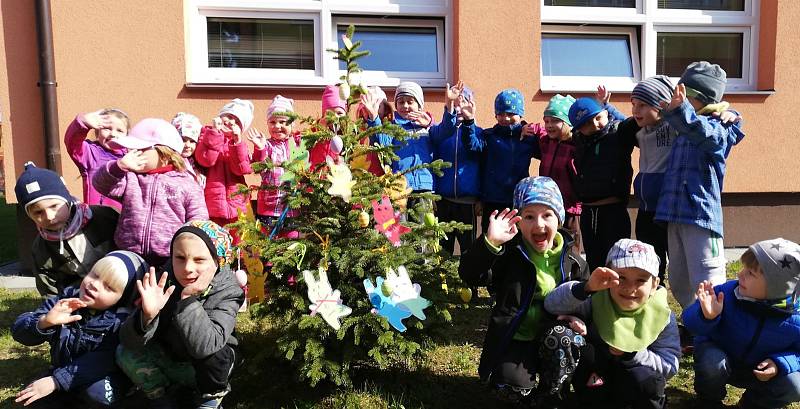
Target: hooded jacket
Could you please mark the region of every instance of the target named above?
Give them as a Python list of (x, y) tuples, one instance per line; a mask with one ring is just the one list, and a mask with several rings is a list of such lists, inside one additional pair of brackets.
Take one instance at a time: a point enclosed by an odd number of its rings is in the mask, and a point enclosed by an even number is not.
[(477, 199), (480, 195), (480, 155), (476, 152), (465, 148), (461, 143), (462, 134), (468, 132), (472, 134), (483, 132), (481, 128), (476, 127), (474, 120), (458, 123), (453, 132), (448, 134), (441, 132), (431, 133), (434, 151), (433, 160), (441, 159), (446, 162), (450, 162), (452, 166), (442, 169), (443, 175), (435, 178), (436, 193), (444, 198), (453, 199)]
[(99, 193), (92, 184), (92, 179), (97, 170), (110, 161), (120, 159), (125, 151), (111, 151), (107, 150), (96, 142), (86, 140), (90, 128), (80, 120), (78, 115), (70, 124), (64, 136), (64, 144), (71, 158), (80, 172), (83, 183), (83, 202), (90, 205), (103, 205), (112, 207), (119, 211), (121, 207), (121, 203)]
[(201, 136), (194, 155), (198, 164), (207, 169), (204, 193), (205, 201), (210, 217), (222, 219), (234, 219), (238, 216), (237, 209), (246, 212), (246, 207), (250, 199), (249, 195), (235, 195), (240, 185), (246, 185), (244, 175), (253, 173), (247, 144), (243, 141), (238, 144), (233, 144), (220, 132), (206, 125), (201, 132)]

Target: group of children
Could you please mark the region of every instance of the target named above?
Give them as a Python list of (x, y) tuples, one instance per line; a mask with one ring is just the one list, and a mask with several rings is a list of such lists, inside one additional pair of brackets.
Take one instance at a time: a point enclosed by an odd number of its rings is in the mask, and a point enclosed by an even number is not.
[[(668, 253), (670, 290), (682, 306), (684, 326), (697, 336), (695, 353), (696, 391), (704, 404), (721, 406), (726, 382), (749, 388), (741, 402), (748, 407), (776, 407), (800, 399), (795, 373), (800, 371), (795, 320), (799, 303), (794, 288), (800, 276), (800, 246), (785, 240), (756, 243), (743, 258), (744, 268), (737, 281), (725, 283), (720, 196), (727, 155), (743, 137), (740, 116), (721, 100), (726, 75), (719, 66), (700, 61), (689, 66), (676, 87), (663, 75), (642, 80), (631, 93), (633, 117), (627, 118), (609, 104), (610, 94), (600, 86), (595, 99), (556, 95), (547, 103), (542, 124), (525, 123), (525, 97), (516, 89), (502, 90), (494, 100), (496, 125), (482, 129), (475, 124), (475, 96), (462, 82), (447, 88), (442, 122), (434, 125), (419, 84), (402, 81), (395, 90), (394, 109), (381, 88), (369, 87), (356, 111), (368, 128), (392, 121), (410, 135), (400, 140), (379, 132), (362, 143), (396, 147), (397, 160), (384, 165), (375, 154), (368, 157), (370, 173), (404, 172), (412, 192), (434, 192), (442, 197), (435, 205), (439, 219), (476, 225), (480, 214), (483, 235), (476, 240), (473, 231), (453, 235), (443, 248), (452, 253), (457, 239), (462, 254), (459, 272), (466, 284), (491, 286), (494, 302), (478, 373), (501, 397), (525, 404), (556, 407), (571, 384), (580, 402), (619, 407), (665, 407), (665, 381), (677, 372), (681, 348), (676, 318), (666, 303), (665, 272)], [(293, 122), (294, 100), (277, 95), (266, 112), (267, 136), (253, 127), (254, 105), (248, 100), (232, 99), (206, 127), (193, 115), (179, 112), (171, 121), (149, 118), (132, 126), (126, 113), (114, 108), (80, 115), (69, 125), (64, 142), (83, 179), (84, 201), (72, 197), (57, 174), (28, 163), (15, 188), (18, 200), (40, 231), (33, 245), (37, 289), (49, 299), (37, 310), (20, 316), (11, 331), (26, 346), (50, 341), (53, 369), (18, 393), (17, 402), (55, 405), (67, 398), (101, 406), (113, 405), (134, 385), (144, 392), (153, 407), (174, 407), (178, 390), (188, 390), (194, 408), (215, 408), (230, 389), (228, 381), (237, 359), (236, 315), (245, 295), (230, 269), (237, 232), (225, 230), (249, 204), (249, 197), (235, 193), (254, 163), (269, 159), (256, 200), (255, 215), (268, 230), (279, 224), (282, 237), (298, 237), (290, 220), (302, 209), (290, 209), (280, 187), (284, 164), (301, 138)], [(348, 113), (337, 86), (326, 86), (322, 96), (322, 126), (339, 133), (336, 119)], [(338, 159), (335, 143), (323, 139), (309, 150), (312, 165)], [(629, 240), (631, 226), (627, 206), (632, 181), (640, 206), (636, 222), (637, 240)], [(453, 163), (440, 177), (421, 165), (438, 159)], [(630, 155), (636, 146), (640, 151), (639, 173), (634, 181)], [(539, 160), (539, 178), (528, 177), (532, 157)], [(91, 129), (96, 140), (86, 140)]]

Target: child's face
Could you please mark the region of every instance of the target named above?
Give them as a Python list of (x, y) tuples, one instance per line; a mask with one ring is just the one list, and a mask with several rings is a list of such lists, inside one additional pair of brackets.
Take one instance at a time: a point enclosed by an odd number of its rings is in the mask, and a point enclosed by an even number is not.
[(544, 116), (545, 129), (549, 138), (556, 140), (564, 140), (569, 138), (571, 131), (571, 127), (567, 123), (560, 119), (555, 117)]
[(181, 153), (181, 157), (187, 158), (191, 157), (196, 148), (197, 144), (198, 143), (189, 137), (183, 137), (183, 149)]
[(105, 310), (115, 305), (121, 298), (123, 290), (116, 290), (111, 287), (108, 282), (102, 280), (93, 269), (82, 280), (79, 288), (80, 300), (84, 302), (87, 308), (100, 311)]
[(632, 115), (639, 127), (655, 126), (661, 119), (660, 112), (658, 109), (648, 104), (637, 98), (631, 98), (632, 108)]
[(520, 115), (513, 113), (508, 112), (504, 113), (496, 114), (496, 119), (498, 124), (502, 126), (512, 126), (520, 123), (521, 119)]
[(613, 269), (619, 276), (619, 285), (609, 289), (610, 293), (612, 299), (619, 308), (624, 311), (630, 311), (635, 310), (645, 304), (658, 287), (659, 279), (643, 269), (633, 267)]
[(405, 118), (407, 114), (414, 112), (418, 112), (421, 108), (415, 98), (409, 95), (402, 95), (395, 99), (395, 106), (398, 113)]
[(743, 265), (742, 270), (738, 273), (739, 293), (744, 296), (760, 300), (766, 299), (767, 293), (767, 287), (765, 278), (761, 269), (759, 268), (753, 268)]
[(274, 115), (268, 118), (268, 130), (270, 134), (271, 139), (281, 141), (288, 139), (291, 134), (292, 130), (292, 124), (288, 117)]
[(115, 138), (127, 135), (128, 130), (124, 121), (120, 118), (114, 115), (109, 115), (111, 123), (111, 127), (96, 130), (96, 138), (98, 143), (105, 149), (111, 151), (116, 150), (109, 146), (109, 142)]
[(519, 215), (523, 218), (518, 224), (518, 228), (523, 237), (533, 248), (537, 252), (542, 253), (553, 248), (554, 240), (559, 224), (558, 218), (552, 208), (541, 204), (532, 204), (524, 208)]
[(238, 126), (243, 133), (242, 125), (237, 117), (228, 113), (223, 114), (218, 117), (221, 119), (223, 126), (230, 130), (234, 125)]
[(28, 211), (28, 215), (34, 222), (38, 228), (54, 231), (58, 231), (64, 228), (69, 218), (70, 211), (67, 202), (63, 200), (55, 198), (51, 198), (41, 200), (29, 206)]
[(191, 235), (184, 235), (175, 240), (172, 249), (172, 263), (175, 276), (180, 285), (185, 288), (191, 287), (198, 289), (203, 289), (207, 288), (214, 276), (217, 270), (217, 265), (208, 248), (201, 238)]
[(605, 127), (608, 123), (608, 113), (606, 110), (602, 110), (594, 117), (585, 123), (579, 128), (579, 132), (585, 136), (589, 136), (599, 131)]

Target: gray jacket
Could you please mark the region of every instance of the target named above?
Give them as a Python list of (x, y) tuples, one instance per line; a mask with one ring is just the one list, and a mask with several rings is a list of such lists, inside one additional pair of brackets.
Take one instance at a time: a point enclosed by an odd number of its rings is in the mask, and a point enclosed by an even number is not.
[[(669, 323), (654, 342), (645, 349), (631, 354), (626, 354), (626, 359), (622, 360), (623, 365), (648, 367), (658, 372), (668, 379), (677, 373), (679, 364), (680, 353), (680, 340), (675, 315), (671, 312)], [(559, 286), (546, 297), (544, 306), (547, 311), (555, 315), (575, 315), (585, 320), (587, 325), (589, 343), (601, 342), (595, 326), (591, 319), (592, 315), (591, 298), (587, 296), (584, 290), (584, 284), (577, 281), (570, 281)]]
[(211, 283), (211, 289), (207, 294), (180, 299), (181, 287), (170, 270), (170, 281), (176, 285), (176, 289), (158, 316), (146, 327), (142, 326), (141, 310), (137, 309), (125, 322), (120, 331), (120, 341), (123, 346), (132, 350), (142, 349), (151, 342), (158, 342), (169, 353), (178, 360), (190, 361), (205, 358), (217, 352), (225, 346), (239, 344), (234, 335), (237, 313), (244, 300), (244, 293), (229, 267), (224, 267), (216, 274)]

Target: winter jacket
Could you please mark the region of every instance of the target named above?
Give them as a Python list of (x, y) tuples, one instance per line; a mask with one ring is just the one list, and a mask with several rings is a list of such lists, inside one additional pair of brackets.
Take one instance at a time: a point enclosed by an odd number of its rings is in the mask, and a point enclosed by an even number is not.
[[(267, 186), (276, 187), (282, 185), (281, 178), (284, 173), (284, 169), (280, 165), (290, 159), (290, 140), (286, 140), (280, 141), (268, 139), (263, 149), (256, 148), (253, 153), (253, 162), (261, 162), (268, 158), (275, 167), (265, 170), (261, 172), (262, 184), (257, 196), (257, 209), (256, 214), (265, 216), (280, 217), (286, 205), (286, 194), (280, 190), (274, 189), (262, 189)], [(299, 133), (295, 133), (292, 137), (297, 147), (301, 142)], [(298, 214), (297, 210), (292, 210), (287, 213), (287, 217), (294, 217)]]
[(572, 183), (576, 175), (576, 171), (574, 163), (574, 157), (575, 145), (571, 140), (563, 141), (552, 139), (548, 136), (544, 127), (540, 124), (534, 124), (533, 127), (537, 140), (537, 144), (534, 148), (532, 156), (540, 161), (539, 168), (539, 175), (549, 177), (555, 181), (560, 189), (567, 214), (576, 215), (581, 215), (581, 204), (577, 199)]
[(72, 238), (61, 241), (49, 241), (38, 235), (32, 245), (31, 251), (36, 278), (36, 288), (42, 296), (55, 296), (61, 293), (67, 286), (79, 284), (83, 277), (87, 275), (96, 261), (103, 257), (109, 252), (117, 249), (114, 239), (114, 232), (118, 224), (119, 214), (114, 208), (103, 206), (90, 206), (92, 213), (92, 217), (82, 230)]
[[(396, 141), (391, 135), (380, 133), (371, 136), (371, 142), (376, 142), (383, 146), (395, 145), (400, 147), (394, 151), (400, 159), (392, 163), (392, 169), (394, 173), (402, 172), (412, 167), (433, 162), (433, 140), (440, 139), (455, 132), (455, 124), (456, 118), (453, 112), (445, 110), (441, 123), (427, 128), (419, 127), (413, 122), (396, 115), (394, 117), (393, 123), (408, 131), (409, 137), (403, 141)], [(408, 186), (414, 191), (429, 191), (434, 190), (433, 174), (429, 169), (423, 168), (405, 174), (408, 181)], [(381, 120), (375, 119), (367, 124), (371, 127), (379, 126)]]
[[(623, 354), (621, 364), (626, 367), (643, 366), (652, 369), (668, 379), (677, 373), (681, 354), (680, 340), (675, 313), (670, 313), (669, 322), (656, 339), (645, 349), (639, 351)], [(575, 315), (584, 320), (587, 325), (588, 341), (594, 345), (606, 345), (600, 336), (596, 325), (592, 320), (592, 304), (589, 295), (585, 292), (584, 283), (574, 282), (568, 282), (558, 287), (545, 298), (545, 307), (551, 314)]]
[(634, 193), (640, 199), (639, 208), (644, 211), (655, 212), (661, 194), (661, 190), (666, 169), (673, 142), (677, 136), (677, 132), (671, 127), (667, 121), (662, 120), (654, 126), (642, 128), (636, 133), (637, 142), (639, 149), (639, 172), (634, 180)]
[(480, 155), (476, 152), (465, 148), (462, 144), (461, 138), (466, 128), (471, 128), (469, 132), (473, 134), (479, 133), (483, 130), (475, 126), (474, 119), (459, 124), (450, 135), (442, 132), (431, 133), (434, 152), (433, 156), (434, 160), (440, 159), (446, 162), (450, 162), (453, 166), (442, 169), (443, 175), (435, 177), (435, 192), (445, 198), (459, 200), (476, 200), (480, 195)]
[(34, 346), (46, 342), (50, 342), (51, 374), (56, 382), (58, 391), (78, 391), (119, 370), (115, 362), (115, 350), (119, 343), (118, 330), (131, 311), (126, 308), (113, 308), (100, 312), (87, 309), (76, 310), (73, 314), (83, 316), (80, 321), (41, 330), (37, 327), (39, 319), (48, 313), (53, 306), (62, 298), (79, 298), (79, 289), (75, 287), (67, 287), (61, 295), (48, 298), (41, 306), (34, 311), (21, 314), (12, 325), (11, 332), (14, 339), (23, 345)]
[(244, 175), (252, 173), (251, 160), (248, 151), (247, 144), (243, 141), (235, 145), (222, 133), (206, 125), (202, 130), (200, 139), (194, 154), (197, 163), (207, 169), (206, 185), (204, 191), (205, 200), (209, 215), (214, 218), (225, 219), (234, 219), (238, 216), (237, 209), (246, 212), (246, 206), (250, 199), (249, 195), (235, 195), (240, 185), (246, 185)]
[(496, 125), (492, 128), (484, 129), (480, 133), (462, 132), (462, 142), (467, 149), (481, 153), (480, 167), (481, 171), (481, 201), (495, 203), (510, 203), (513, 198), (513, 191), (517, 183), (522, 179), (530, 175), (529, 169), (531, 160), (537, 141), (535, 137), (521, 138), (521, 129), (525, 124), (524, 120), (522, 123), (511, 127)]
[(752, 370), (762, 361), (769, 358), (774, 361), (781, 375), (800, 371), (800, 313), (781, 310), (761, 302), (742, 300), (735, 295), (735, 290), (738, 286), (738, 280), (730, 280), (713, 288), (715, 293), (724, 292), (723, 309), (719, 316), (712, 320), (705, 319), (697, 300), (685, 309), (682, 315), (683, 323), (695, 336), (695, 345), (710, 340), (716, 347), (725, 351), (734, 368)]
[(141, 310), (137, 309), (123, 325), (120, 331), (120, 341), (124, 347), (133, 350), (140, 350), (154, 341), (162, 346), (172, 358), (181, 361), (190, 361), (203, 359), (217, 352), (226, 345), (239, 345), (234, 333), (237, 313), (244, 300), (244, 293), (229, 267), (220, 269), (210, 283), (211, 290), (206, 294), (192, 296), (181, 300), (182, 288), (175, 278), (170, 264), (167, 270), (169, 274), (169, 281), (177, 287), (158, 316), (146, 328), (142, 324)]
[(718, 118), (698, 116), (689, 102), (685, 101), (681, 106), (671, 111), (665, 111), (662, 116), (679, 135), (674, 141), (665, 175), (661, 195), (656, 212), (656, 220), (669, 223), (692, 224), (712, 231), (723, 237), (723, 218), (721, 204), (721, 194), (726, 166), (726, 160), (733, 146), (739, 143), (746, 136), (741, 129), (741, 122), (724, 125)]
[(80, 120), (78, 115), (70, 124), (65, 134), (64, 139), (65, 146), (71, 158), (79, 170), (83, 183), (83, 202), (92, 205), (101, 205), (110, 206), (119, 211), (122, 203), (102, 195), (93, 187), (91, 181), (97, 170), (110, 161), (120, 159), (126, 151), (108, 151), (96, 142), (86, 140), (90, 128)]
[(208, 214), (200, 187), (189, 173), (170, 170), (163, 173), (140, 174), (121, 170), (116, 161), (109, 162), (96, 173), (93, 182), (96, 189), (107, 196), (121, 200), (123, 204), (123, 210), (113, 238), (119, 249), (131, 251), (140, 255), (151, 265), (160, 265), (170, 255), (170, 243), (174, 232), (187, 221), (196, 220), (208, 220)]
[[(476, 240), (470, 250), (462, 255), (459, 265), (459, 275), (464, 282), (471, 286), (492, 286), (496, 292), (495, 296), (496, 302), (491, 314), (478, 369), (481, 379), (487, 379), (497, 364), (503, 351), (516, 333), (530, 306), (536, 287), (536, 268), (528, 259), (521, 236), (517, 234), (513, 239), (503, 245), (500, 253), (496, 254), (489, 248), (483, 236)], [(574, 241), (566, 231), (558, 230), (564, 240), (560, 263), (561, 279), (558, 284), (572, 280), (587, 280), (589, 272), (587, 264), (571, 251)], [(547, 315), (546, 320), (554, 322), (555, 316)], [(539, 326), (544, 327), (548, 323), (540, 322)]]

